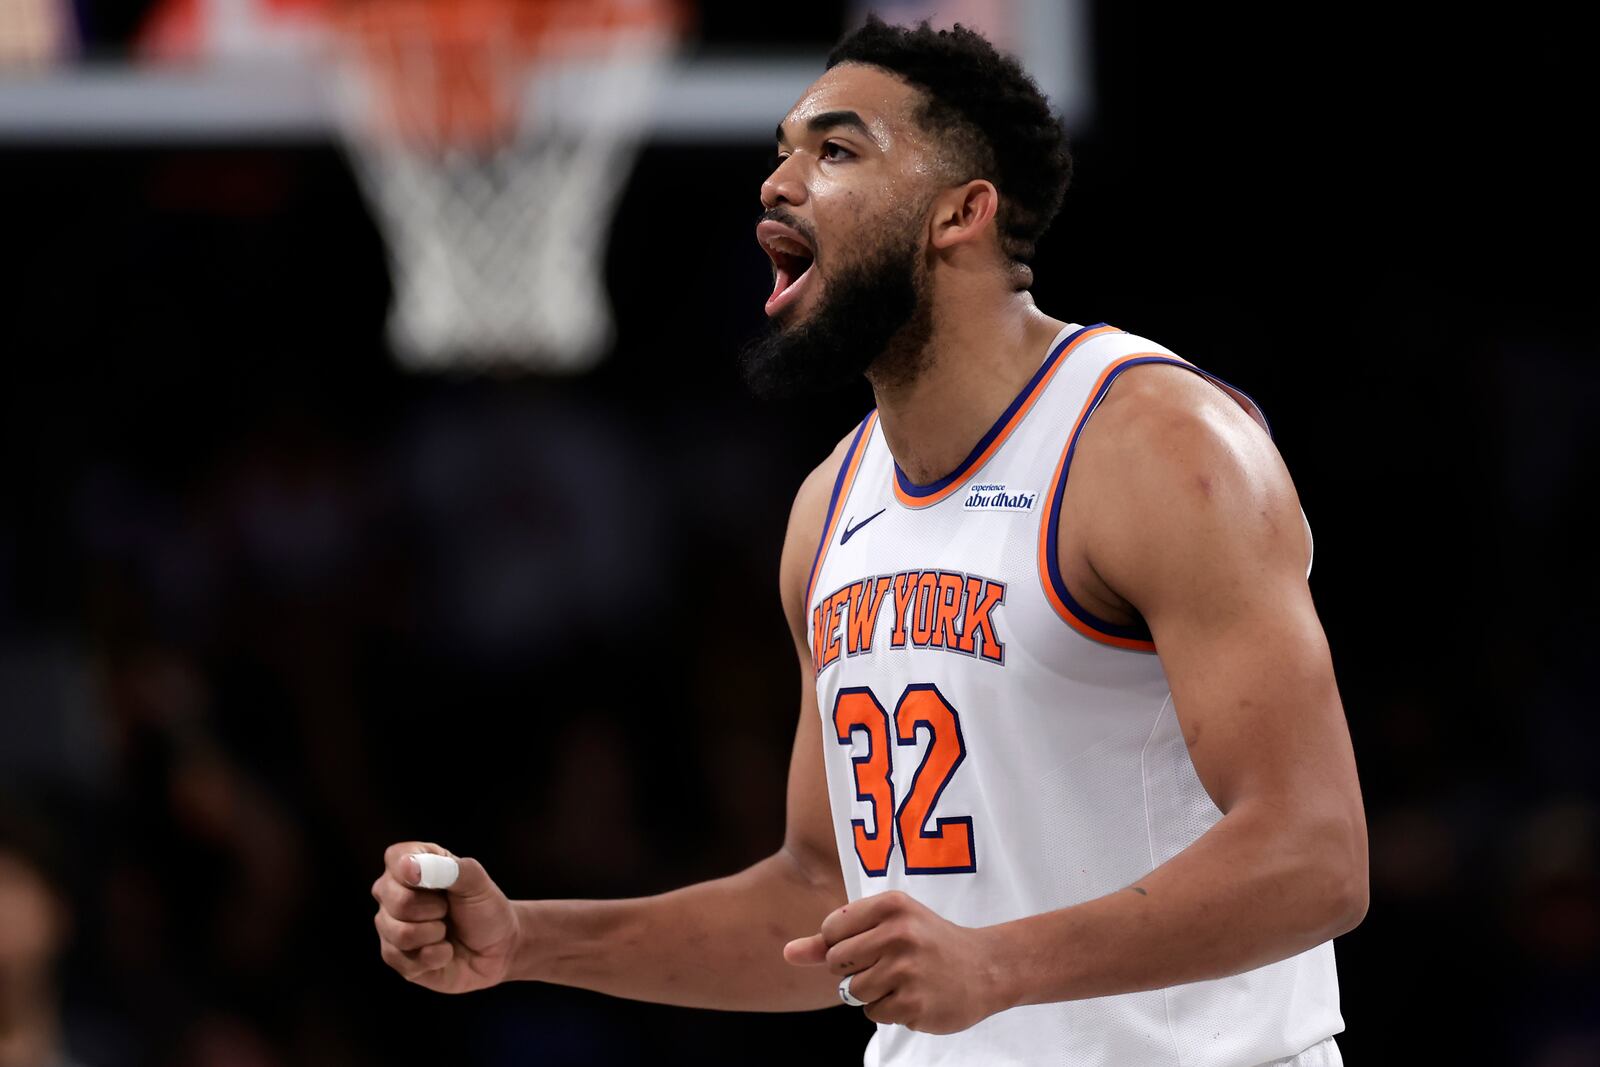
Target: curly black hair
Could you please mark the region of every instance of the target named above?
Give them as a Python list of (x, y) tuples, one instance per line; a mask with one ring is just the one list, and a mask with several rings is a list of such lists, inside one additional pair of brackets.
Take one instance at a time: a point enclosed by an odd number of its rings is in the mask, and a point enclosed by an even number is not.
[(862, 26), (839, 42), (827, 59), (828, 70), (842, 63), (859, 63), (881, 68), (922, 91), (924, 99), (916, 120), (948, 147), (965, 180), (989, 178), (1001, 194), (996, 224), (1003, 253), (1025, 267), (1035, 255), (1037, 242), (1056, 216), (1071, 178), (1072, 164), (1064, 129), (1041, 91), (1015, 58), (1000, 53), (984, 36), (959, 24), (948, 30), (933, 30), (926, 21), (914, 27), (891, 26), (871, 14)]

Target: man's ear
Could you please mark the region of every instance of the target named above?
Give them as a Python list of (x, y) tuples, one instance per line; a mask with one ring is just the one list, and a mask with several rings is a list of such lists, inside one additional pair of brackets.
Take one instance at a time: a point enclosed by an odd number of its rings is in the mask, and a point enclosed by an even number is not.
[(974, 179), (946, 191), (936, 199), (931, 220), (931, 244), (936, 249), (945, 250), (977, 239), (992, 229), (999, 202), (999, 193), (993, 183), (985, 179)]

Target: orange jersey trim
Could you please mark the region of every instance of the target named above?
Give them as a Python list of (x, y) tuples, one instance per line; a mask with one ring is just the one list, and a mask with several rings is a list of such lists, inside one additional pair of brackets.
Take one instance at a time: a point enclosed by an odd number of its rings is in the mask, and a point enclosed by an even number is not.
[(1052, 547), (1056, 539), (1063, 503), (1065, 477), (1081, 431), (1116, 376), (1132, 365), (1155, 362), (1173, 364), (1196, 370), (1192, 364), (1166, 353), (1144, 352), (1121, 357), (1104, 370), (1091, 390), (1069, 436), (1051, 482), (1039, 535), (1038, 566), (1041, 583), (1047, 599), (1059, 616), (1080, 634), (1097, 642), (1131, 651), (1155, 652), (1155, 641), (1109, 632), (1101, 627), (1112, 625), (1096, 619), (1078, 605), (1068, 603), (1064, 580), (1060, 576), (1058, 559), (1052, 559)]
[(833, 492), (823, 530), (806, 589), (804, 604), (808, 613), (812, 607), (812, 599), (828, 548), (843, 512), (845, 504), (867, 448), (877, 417), (875, 408), (865, 419), (858, 430), (843, 464)]

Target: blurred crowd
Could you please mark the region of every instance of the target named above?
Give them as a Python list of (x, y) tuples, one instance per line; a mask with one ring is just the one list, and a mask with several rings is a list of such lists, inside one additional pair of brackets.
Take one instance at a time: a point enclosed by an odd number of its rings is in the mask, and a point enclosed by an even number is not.
[[(6, 942), (0, 1036), (37, 1042), (61, 1031), (48, 975), (58, 958), (77, 1017), (70, 1046), (94, 1065), (361, 1062), (362, 1042), (341, 1029), (329, 1002), (397, 981), (379, 966), (364, 893), (390, 840), (429, 835), (486, 860), (501, 883), (521, 894), (604, 894), (660, 888), (753, 861), (777, 844), (796, 674), (773, 583), (788, 493), (743, 493), (782, 478), (759, 447), (687, 425), (647, 435), (575, 394), (486, 384), (446, 390), (396, 411), (394, 424), (362, 441), (300, 412), (225, 442), (186, 476), (124, 452), (82, 456), (62, 494), (59, 528), (37, 512), (9, 517), (0, 619), (0, 780), (18, 832), (0, 839), (0, 873), (21, 887), (0, 895), (0, 929), (29, 928), (26, 941)], [(26, 552), (43, 536), (74, 581), (71, 591), (30, 588)], [(674, 471), (695, 471), (694, 484), (669, 489)]]

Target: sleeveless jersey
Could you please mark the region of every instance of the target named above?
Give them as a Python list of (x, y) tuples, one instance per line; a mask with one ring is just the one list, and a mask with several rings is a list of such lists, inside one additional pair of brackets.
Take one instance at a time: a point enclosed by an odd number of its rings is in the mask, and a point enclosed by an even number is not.
[[(1193, 769), (1149, 630), (1101, 621), (1074, 601), (1059, 572), (1056, 540), (1067, 473), (1082, 428), (1119, 373), (1146, 363), (1168, 363), (1204, 374), (1160, 345), (1103, 325), (1064, 329), (1033, 378), (955, 472), (929, 485), (915, 485), (897, 468), (873, 412), (856, 431), (834, 487), (806, 596), (831, 808), (848, 897), (900, 889), (958, 925), (991, 925), (1080, 903), (1127, 887), (1181, 851), (1222, 817)], [(1231, 977), (1118, 996), (1013, 1008), (956, 1035), (927, 1035), (894, 1025), (880, 1025), (865, 1054), (867, 1067), (1043, 1065), (1081, 1067), (1245, 1067), (1297, 1055), (1342, 1030), (1332, 943), (1326, 942), (1293, 957)], [(1253, 400), (1205, 374), (1262, 423)], [(1336, 1062), (1338, 1050), (1328, 1041), (1317, 1062)]]

